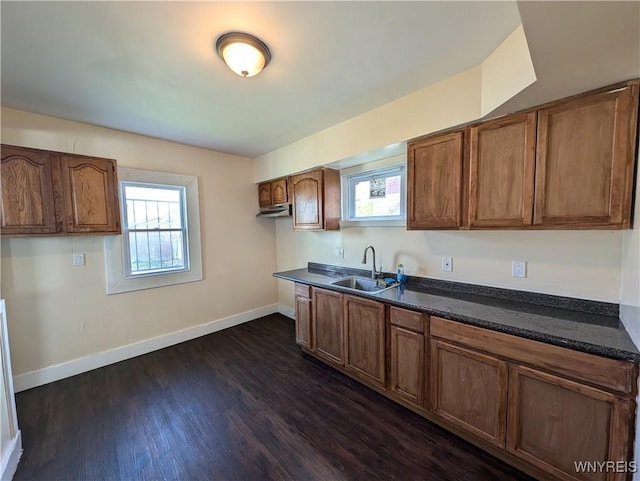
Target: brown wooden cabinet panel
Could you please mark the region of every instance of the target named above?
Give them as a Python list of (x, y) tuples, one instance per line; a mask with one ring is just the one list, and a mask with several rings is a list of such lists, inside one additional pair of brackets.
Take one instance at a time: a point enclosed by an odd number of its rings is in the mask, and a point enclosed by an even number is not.
[(511, 366), (509, 392), (509, 421), (507, 441), (507, 450), (513, 454), (561, 479), (570, 481), (581, 480), (608, 481), (625, 479), (626, 474), (611, 472), (577, 473), (575, 463), (581, 461), (629, 461), (629, 451), (632, 416), (631, 400), (624, 400), (600, 390), (522, 366)]
[(316, 288), (312, 288), (312, 318), (311, 341), (316, 353), (321, 357), (333, 363), (343, 366), (345, 365), (345, 325), (343, 317), (343, 295), (332, 291)]
[(424, 391), (425, 371), (425, 336), (420, 333), (411, 331), (391, 324), (390, 331), (390, 390), (399, 397), (418, 406), (423, 406), (425, 395)]
[(408, 169), (407, 203), (408, 215), (407, 228), (414, 229), (458, 228), (461, 224), (461, 199), (463, 148), (463, 131), (457, 131), (427, 138), (409, 144), (407, 161)]
[(383, 303), (348, 295), (344, 295), (344, 317), (346, 324), (346, 367), (368, 381), (381, 386), (386, 386), (386, 373), (385, 309)]
[(331, 169), (319, 169), (290, 177), (293, 201), (293, 218), (294, 230), (335, 230), (339, 228), (340, 210), (340, 183), (339, 172)]
[(523, 226), (532, 224), (533, 209), (536, 125), (536, 112), (508, 116), (474, 126), (469, 129), (468, 220), (469, 227), (486, 227)]
[(2, 150), (1, 173), (2, 191), (1, 226), (3, 234), (40, 234), (53, 233), (57, 232), (53, 183), (53, 161), (49, 152), (3, 145)]
[(271, 194), (271, 182), (266, 182), (258, 184), (258, 189), (259, 207), (268, 207), (272, 205)]
[(97, 158), (65, 155), (62, 159), (62, 176), (65, 193), (66, 217), (66, 231), (72, 233), (94, 232), (115, 233), (120, 233), (118, 182), (117, 184), (116, 164), (114, 160)]
[(287, 178), (282, 178), (271, 182), (271, 203), (275, 205), (276, 204), (284, 204), (288, 202)]
[(295, 309), (296, 323), (296, 342), (300, 345), (312, 350), (313, 348), (311, 341), (311, 300), (308, 298), (296, 296), (295, 301), (296, 305)]
[(507, 396), (507, 378), (508, 368), (507, 363), (496, 358), (452, 345), (432, 338), (430, 345), (431, 351), (430, 377), (431, 381), (431, 407), (434, 414), (474, 435), (502, 448), (505, 446), (505, 439)]
[(588, 95), (556, 104), (539, 110), (535, 189), (535, 201), (534, 224), (546, 226), (583, 227), (613, 226), (628, 227), (630, 223), (630, 209), (637, 119), (638, 87), (636, 83), (609, 92)]

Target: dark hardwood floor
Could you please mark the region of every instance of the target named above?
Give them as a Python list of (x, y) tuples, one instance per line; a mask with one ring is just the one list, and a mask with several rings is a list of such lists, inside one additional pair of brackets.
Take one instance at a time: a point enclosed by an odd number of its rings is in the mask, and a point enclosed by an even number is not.
[(282, 315), (272, 315), (221, 332), (17, 394), (17, 405), (24, 451), (14, 480), (322, 480), (393, 480), (474, 481), (531, 480), (529, 477), (373, 391), (300, 352), (294, 341), (294, 323)]

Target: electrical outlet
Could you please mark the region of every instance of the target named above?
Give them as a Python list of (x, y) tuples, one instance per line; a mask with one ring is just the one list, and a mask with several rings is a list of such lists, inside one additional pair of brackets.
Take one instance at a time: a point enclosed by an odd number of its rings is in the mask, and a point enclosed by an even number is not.
[(452, 257), (442, 257), (442, 271), (447, 272), (452, 272), (453, 270), (453, 262)]
[(512, 261), (512, 277), (517, 278), (526, 278), (527, 274), (526, 273), (526, 265), (527, 265), (526, 261)]
[(84, 266), (85, 264), (85, 256), (84, 252), (79, 254), (73, 254), (72, 261), (72, 265), (75, 266)]
[(342, 248), (336, 248), (335, 250), (335, 254), (338, 259), (344, 259), (344, 249)]

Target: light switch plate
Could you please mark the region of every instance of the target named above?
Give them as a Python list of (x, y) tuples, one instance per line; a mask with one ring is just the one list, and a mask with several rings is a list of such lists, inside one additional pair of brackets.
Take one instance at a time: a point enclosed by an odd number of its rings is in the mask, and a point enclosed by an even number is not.
[(85, 256), (84, 252), (79, 254), (73, 254), (72, 260), (73, 266), (84, 266), (85, 264)]

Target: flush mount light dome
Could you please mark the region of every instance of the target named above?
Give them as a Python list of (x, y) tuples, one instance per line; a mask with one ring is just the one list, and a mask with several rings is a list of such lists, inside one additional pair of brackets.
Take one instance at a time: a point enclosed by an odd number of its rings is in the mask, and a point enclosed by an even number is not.
[(271, 53), (266, 44), (259, 39), (249, 34), (241, 32), (230, 32), (222, 35), (216, 40), (216, 50), (218, 54), (233, 72), (244, 77), (251, 77), (257, 74), (268, 65), (271, 59)]

